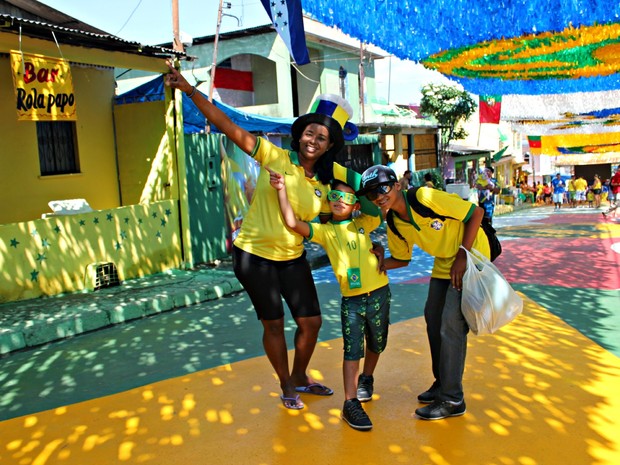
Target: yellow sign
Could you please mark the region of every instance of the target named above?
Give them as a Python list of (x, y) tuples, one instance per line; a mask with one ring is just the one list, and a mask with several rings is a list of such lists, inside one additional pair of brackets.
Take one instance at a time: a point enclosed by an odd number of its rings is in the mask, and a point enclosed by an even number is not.
[(13, 78), (16, 95), (16, 108), (19, 121), (34, 121), (77, 120), (75, 99), (70, 68), (68, 63), (64, 60), (39, 55), (22, 53), (17, 51), (11, 51), (11, 61)]

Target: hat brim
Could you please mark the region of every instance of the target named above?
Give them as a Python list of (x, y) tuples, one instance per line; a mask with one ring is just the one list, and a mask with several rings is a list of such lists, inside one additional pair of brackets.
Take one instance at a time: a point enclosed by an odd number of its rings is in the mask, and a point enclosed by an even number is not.
[(356, 196), (358, 196), (358, 197), (367, 195), (367, 193), (373, 190), (382, 185), (392, 184), (396, 183), (393, 181), (385, 181), (387, 182), (382, 182), (367, 186), (355, 192)]
[(329, 132), (331, 141), (333, 145), (330, 151), (337, 154), (344, 146), (344, 138), (342, 129), (337, 121), (329, 116), (318, 113), (310, 113), (298, 117), (293, 123), (291, 129), (292, 136), (295, 141), (299, 141), (304, 130), (309, 124), (320, 124), (326, 127)]

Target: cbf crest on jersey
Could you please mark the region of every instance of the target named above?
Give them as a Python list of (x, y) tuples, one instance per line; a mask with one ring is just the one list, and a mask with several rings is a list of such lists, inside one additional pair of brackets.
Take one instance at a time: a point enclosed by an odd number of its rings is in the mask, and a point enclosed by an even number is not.
[(440, 220), (436, 219), (432, 221), (430, 225), (431, 228), (438, 231), (442, 229), (444, 225), (443, 224)]

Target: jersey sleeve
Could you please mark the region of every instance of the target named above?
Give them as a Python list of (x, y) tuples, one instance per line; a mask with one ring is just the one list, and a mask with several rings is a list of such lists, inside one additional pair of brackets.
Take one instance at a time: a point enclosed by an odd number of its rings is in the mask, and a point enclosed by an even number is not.
[(469, 201), (461, 199), (457, 194), (452, 194), (435, 189), (421, 188), (417, 189), (416, 196), (420, 203), (430, 208), (439, 215), (452, 218), (462, 222), (466, 222), (474, 212), (476, 205)]
[(379, 227), (382, 221), (380, 216), (374, 216), (365, 214), (361, 214), (356, 221), (368, 232), (373, 231)]

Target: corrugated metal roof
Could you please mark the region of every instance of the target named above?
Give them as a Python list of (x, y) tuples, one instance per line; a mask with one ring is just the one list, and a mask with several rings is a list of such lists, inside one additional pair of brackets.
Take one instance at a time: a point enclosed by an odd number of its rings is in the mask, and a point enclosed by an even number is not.
[(6, 14), (0, 14), (0, 32), (8, 32), (45, 40), (55, 40), (62, 44), (112, 51), (164, 58), (174, 56), (182, 59), (187, 57), (186, 53), (159, 46), (144, 45), (138, 42), (128, 41), (114, 35), (80, 30), (48, 23), (41, 21), (16, 17)]
[(103, 34), (108, 34), (108, 33), (81, 21), (63, 12), (49, 6), (36, 0), (0, 0), (0, 13), (10, 15), (14, 17), (33, 20), (78, 30)]

